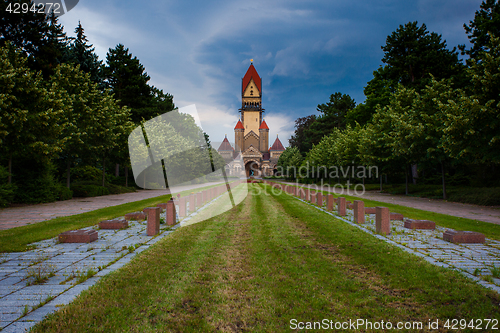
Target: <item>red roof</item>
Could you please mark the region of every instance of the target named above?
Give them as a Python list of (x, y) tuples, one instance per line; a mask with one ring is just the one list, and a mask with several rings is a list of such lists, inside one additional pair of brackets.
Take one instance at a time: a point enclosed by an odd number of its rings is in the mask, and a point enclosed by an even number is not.
[(256, 70), (252, 63), (251, 64), (242, 80), (242, 92), (243, 94), (250, 81), (253, 77), (253, 79), (260, 93), (261, 91), (261, 79)]
[(233, 149), (226, 136), (225, 138), (218, 149), (218, 151), (233, 151)]
[(274, 143), (270, 149), (268, 150), (273, 151), (284, 151), (285, 149), (278, 137), (277, 137)]
[(241, 121), (242, 120), (238, 120), (238, 121), (234, 129), (244, 129), (244, 127)]
[(269, 129), (265, 121), (266, 120), (263, 120), (259, 128), (259, 130), (261, 129), (265, 129), (269, 130)]

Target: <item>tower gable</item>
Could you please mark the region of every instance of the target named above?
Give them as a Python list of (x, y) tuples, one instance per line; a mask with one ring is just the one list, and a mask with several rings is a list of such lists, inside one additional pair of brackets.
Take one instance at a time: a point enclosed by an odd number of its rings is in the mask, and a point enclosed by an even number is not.
[(242, 95), (243, 95), (252, 78), (255, 84), (255, 85), (258, 90), (260, 95), (262, 91), (261, 86), (261, 79), (256, 70), (252, 63), (251, 64), (242, 80)]
[(256, 98), (261, 97), (260, 90), (255, 82), (252, 77), (248, 83), (246, 87), (244, 88), (243, 93), (243, 97), (245, 98), (258, 97)]

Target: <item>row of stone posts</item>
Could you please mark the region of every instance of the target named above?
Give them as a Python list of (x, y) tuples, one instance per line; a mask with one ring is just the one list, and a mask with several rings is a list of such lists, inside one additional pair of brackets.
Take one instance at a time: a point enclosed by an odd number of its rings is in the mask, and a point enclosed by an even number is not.
[(240, 180), (230, 183), (229, 185), (225, 184), (220, 185), (194, 193), (184, 197), (178, 195), (174, 198), (178, 213), (179, 218), (181, 219), (187, 216), (203, 206), (217, 197), (223, 194), (228, 191), (228, 187), (233, 188), (244, 182), (246, 180)]
[(360, 200), (355, 200), (352, 204), (343, 197), (334, 198), (332, 194), (328, 194), (324, 195), (321, 191), (317, 191), (304, 187), (298, 187), (265, 180), (264, 183), (291, 195), (297, 196), (301, 199), (321, 207), (325, 207), (327, 211), (333, 211), (335, 205), (338, 216), (346, 216), (347, 212), (347, 208), (353, 209), (355, 223), (361, 224), (365, 223), (365, 214), (371, 214), (375, 213), (376, 217), (376, 232), (387, 235), (391, 233), (390, 226), (390, 220), (398, 219), (403, 220), (403, 216), (400, 214), (390, 213), (387, 207), (364, 208), (364, 202)]
[(153, 236), (159, 233), (160, 227), (160, 213), (166, 210), (166, 224), (170, 226), (177, 224), (177, 217), (181, 219), (187, 216), (222, 194), (228, 190), (228, 186), (232, 188), (240, 184), (244, 181), (242, 180), (231, 183), (230, 185), (224, 184), (207, 189), (182, 197), (178, 194), (177, 196), (173, 197), (166, 203), (161, 203), (156, 206), (158, 207), (150, 207), (144, 208), (143, 212), (130, 213), (125, 215), (125, 220), (147, 220), (147, 236)]

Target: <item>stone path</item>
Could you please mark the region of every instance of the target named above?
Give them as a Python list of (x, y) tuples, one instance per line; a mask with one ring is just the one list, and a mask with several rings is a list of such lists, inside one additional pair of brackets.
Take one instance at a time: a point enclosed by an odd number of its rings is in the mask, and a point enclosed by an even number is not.
[(362, 224), (354, 223), (353, 210), (347, 209), (347, 215), (344, 217), (339, 216), (335, 211), (331, 212), (327, 211), (325, 206), (319, 207), (297, 197), (294, 198), (308, 204), (352, 225), (378, 238), (394, 245), (408, 252), (416, 255), (435, 265), (455, 269), (478, 283), (499, 293), (500, 293), (500, 241), (493, 240), (487, 238), (484, 244), (455, 244), (443, 240), (443, 232), (448, 229), (437, 226), (435, 230), (413, 230), (404, 228), (404, 221), (391, 221), (391, 234), (386, 236), (380, 235), (375, 232), (375, 214), (366, 214), (366, 223)]
[(340, 195), (349, 195), (371, 200), (400, 205), (414, 208), (453, 216), (460, 217), (492, 223), (500, 225), (500, 209), (496, 207), (481, 206), (469, 204), (465, 204), (425, 198), (397, 195), (386, 194), (375, 191), (366, 192), (361, 195), (357, 195), (353, 190), (343, 191), (339, 188), (335, 188), (327, 186), (306, 185), (289, 182), (278, 182), (293, 185), (295, 185), (328, 191)]

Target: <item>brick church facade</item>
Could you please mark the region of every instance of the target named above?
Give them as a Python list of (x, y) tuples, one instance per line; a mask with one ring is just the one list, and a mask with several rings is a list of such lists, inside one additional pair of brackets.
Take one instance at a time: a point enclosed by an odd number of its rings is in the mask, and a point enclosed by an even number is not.
[(261, 79), (252, 63), (242, 80), (242, 105), (240, 110), (240, 117), (234, 129), (235, 135), (234, 148), (226, 137), (218, 149), (219, 154), (224, 158), (227, 164), (226, 171), (233, 176), (270, 176), (274, 174), (279, 157), (285, 149), (277, 136), (276, 139), (271, 147), (269, 147), (269, 129), (263, 117), (262, 98), (262, 88)]

